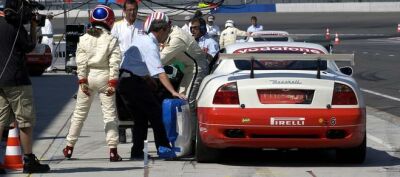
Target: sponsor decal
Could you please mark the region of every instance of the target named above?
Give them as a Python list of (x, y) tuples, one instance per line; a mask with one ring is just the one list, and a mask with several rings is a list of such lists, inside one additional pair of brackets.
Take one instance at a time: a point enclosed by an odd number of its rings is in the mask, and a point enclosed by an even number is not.
[(305, 118), (287, 117), (271, 117), (270, 120), (270, 125), (277, 126), (304, 126), (305, 124)]
[(333, 116), (330, 120), (330, 124), (331, 126), (335, 126), (336, 124), (336, 118), (334, 117)]
[(314, 54), (324, 54), (324, 52), (320, 50), (312, 48), (300, 47), (281, 46), (269, 46), (265, 47), (259, 47), (243, 48), (235, 50), (233, 53), (241, 54), (246, 53), (262, 53), (262, 52), (266, 53), (271, 52), (275, 53), (279, 52), (286, 53), (295, 53)]
[(272, 84), (301, 84), (303, 83), (298, 80), (270, 80)]
[(251, 119), (246, 117), (244, 118), (242, 118), (242, 123), (250, 123), (251, 121)]

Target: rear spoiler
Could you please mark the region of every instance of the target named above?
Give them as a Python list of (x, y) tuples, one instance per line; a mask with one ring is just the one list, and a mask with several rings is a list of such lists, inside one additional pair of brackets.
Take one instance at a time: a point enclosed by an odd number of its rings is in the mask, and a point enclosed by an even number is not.
[(219, 59), (245, 60), (250, 60), (251, 62), (251, 69), (250, 78), (254, 78), (254, 61), (257, 60), (293, 60), (312, 61), (316, 61), (317, 63), (317, 78), (320, 79), (320, 61), (324, 60), (328, 61), (345, 61), (350, 62), (352, 66), (353, 65), (355, 64), (354, 58), (354, 54), (266, 54), (256, 53), (234, 54), (228, 54), (220, 53), (219, 55)]

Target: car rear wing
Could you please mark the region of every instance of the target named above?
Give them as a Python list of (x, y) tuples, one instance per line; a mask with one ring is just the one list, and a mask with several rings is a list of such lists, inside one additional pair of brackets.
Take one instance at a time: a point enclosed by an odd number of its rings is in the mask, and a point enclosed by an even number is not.
[(229, 59), (234, 60), (250, 60), (251, 62), (251, 69), (250, 78), (254, 78), (254, 61), (257, 60), (273, 60), (284, 61), (286, 60), (291, 61), (295, 60), (302, 61), (313, 61), (317, 62), (317, 77), (319, 80), (320, 76), (320, 65), (322, 60), (331, 61), (341, 61), (350, 62), (352, 66), (353, 65), (355, 64), (354, 58), (354, 54), (267, 54), (255, 53), (233, 54), (228, 54), (220, 53), (219, 55), (219, 59), (225, 60)]

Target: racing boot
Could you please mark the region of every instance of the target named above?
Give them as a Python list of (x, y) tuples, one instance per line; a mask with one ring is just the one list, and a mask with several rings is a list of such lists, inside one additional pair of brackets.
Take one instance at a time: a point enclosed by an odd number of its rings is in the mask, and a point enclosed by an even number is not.
[(49, 165), (45, 164), (40, 164), (39, 160), (37, 158), (34, 154), (25, 154), (24, 157), (23, 173), (45, 173), (49, 171), (50, 171), (50, 169)]
[(117, 148), (110, 148), (110, 162), (115, 162), (122, 161), (122, 158), (118, 155)]
[(73, 151), (73, 147), (67, 145), (63, 150), (64, 157), (70, 159), (72, 155)]

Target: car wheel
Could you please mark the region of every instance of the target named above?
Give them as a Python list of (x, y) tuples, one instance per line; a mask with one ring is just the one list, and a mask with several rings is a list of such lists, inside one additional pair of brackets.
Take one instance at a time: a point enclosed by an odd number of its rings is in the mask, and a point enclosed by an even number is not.
[(200, 136), (199, 130), (197, 130), (196, 137), (196, 147), (195, 154), (197, 162), (204, 163), (212, 162), (216, 162), (218, 159), (220, 154), (218, 149), (216, 149), (208, 147), (205, 144), (204, 145)]
[(339, 162), (352, 163), (363, 163), (365, 160), (367, 146), (366, 148), (366, 135), (365, 135), (362, 143), (358, 146), (353, 148), (341, 149), (337, 149), (336, 152), (336, 157)]

